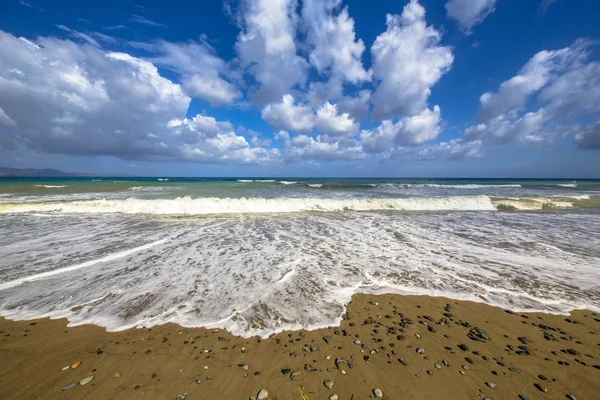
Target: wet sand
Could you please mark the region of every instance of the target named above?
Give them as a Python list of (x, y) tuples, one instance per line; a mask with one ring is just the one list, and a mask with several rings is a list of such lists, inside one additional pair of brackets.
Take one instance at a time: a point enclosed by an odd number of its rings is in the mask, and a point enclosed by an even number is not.
[[(567, 399), (569, 394), (580, 400), (600, 399), (600, 315), (587, 311), (575, 311), (570, 317), (541, 314), (515, 314), (483, 304), (422, 296), (375, 295), (355, 295), (347, 308), (348, 316), (339, 326), (321, 330), (284, 332), (265, 340), (237, 338), (221, 330), (185, 329), (172, 324), (112, 333), (95, 326), (67, 327), (67, 320), (12, 321), (0, 319), (0, 399), (179, 399), (247, 399), (265, 388), (270, 399), (326, 399), (335, 394), (341, 400), (375, 399), (374, 389), (382, 390), (384, 399), (517, 399)], [(80, 385), (61, 391), (62, 387), (93, 375), (94, 379), (84, 386)], [(61, 369), (79, 361), (78, 368)], [(325, 379), (334, 382), (330, 390), (324, 383)]]

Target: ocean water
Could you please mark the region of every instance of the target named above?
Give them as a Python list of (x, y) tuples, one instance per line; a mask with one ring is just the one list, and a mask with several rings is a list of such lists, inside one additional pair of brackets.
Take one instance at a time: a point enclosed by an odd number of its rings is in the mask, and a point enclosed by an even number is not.
[(174, 322), (187, 327), (220, 327), (240, 336), (266, 336), (285, 329), (308, 329), (337, 324), (353, 293), (423, 294), (484, 302), (518, 311), (565, 313), (580, 307), (600, 312), (600, 180), (355, 179), (324, 179), (58, 178), (2, 178), (0, 186), (0, 315), (15, 319), (68, 317), (72, 324), (92, 323), (115, 330)]

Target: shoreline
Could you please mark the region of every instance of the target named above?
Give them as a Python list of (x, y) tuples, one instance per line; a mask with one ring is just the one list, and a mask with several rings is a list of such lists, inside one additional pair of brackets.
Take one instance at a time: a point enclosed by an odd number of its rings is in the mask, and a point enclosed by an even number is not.
[[(0, 398), (37, 398), (42, 395), (48, 399), (129, 399), (139, 395), (145, 398), (176, 399), (179, 394), (189, 400), (206, 398), (247, 399), (265, 388), (271, 399), (302, 399), (299, 387), (309, 399), (327, 399), (336, 394), (340, 400), (375, 398), (374, 389), (380, 389), (386, 399), (478, 398), (515, 399), (520, 395), (528, 399), (545, 398), (565, 399), (568, 394), (580, 399), (592, 399), (600, 392), (600, 315), (588, 310), (575, 310), (569, 316), (541, 313), (515, 313), (482, 303), (438, 297), (389, 294), (375, 295), (355, 294), (346, 308), (346, 314), (339, 326), (313, 330), (283, 331), (267, 339), (236, 337), (221, 329), (186, 328), (170, 323), (149, 328), (136, 328), (115, 332), (93, 325), (67, 327), (67, 319), (14, 321), (0, 317)], [(84, 386), (78, 385), (61, 392), (61, 388), (93, 375), (93, 380)], [(83, 362), (77, 368), (61, 369), (79, 361)], [(334, 382), (331, 390), (323, 383), (327, 380)]]

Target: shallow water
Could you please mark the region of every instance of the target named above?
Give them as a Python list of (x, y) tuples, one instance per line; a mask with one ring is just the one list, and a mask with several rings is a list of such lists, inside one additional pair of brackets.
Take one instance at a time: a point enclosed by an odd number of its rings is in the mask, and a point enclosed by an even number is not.
[(332, 180), (268, 179), (257, 180), (121, 179), (0, 180), (0, 314), (13, 318), (67, 317), (74, 323), (95, 323), (113, 330), (171, 322), (187, 326), (221, 327), (241, 336), (266, 335), (283, 329), (314, 328), (338, 322), (346, 302), (355, 292), (429, 294), (486, 302), (511, 309), (563, 313), (578, 307), (600, 311), (600, 210), (600, 181), (400, 180)]

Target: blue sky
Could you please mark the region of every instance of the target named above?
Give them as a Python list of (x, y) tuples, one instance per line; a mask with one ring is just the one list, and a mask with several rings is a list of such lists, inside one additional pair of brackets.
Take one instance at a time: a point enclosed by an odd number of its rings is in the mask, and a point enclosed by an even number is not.
[(600, 3), (595, 1), (537, 0), (405, 0), (368, 2), (356, 0), (232, 0), (208, 2), (111, 0), (102, 2), (31, 0), (4, 0), (0, 20), (0, 166), (54, 168), (68, 171), (163, 176), (383, 176), (416, 177), (600, 177)]

